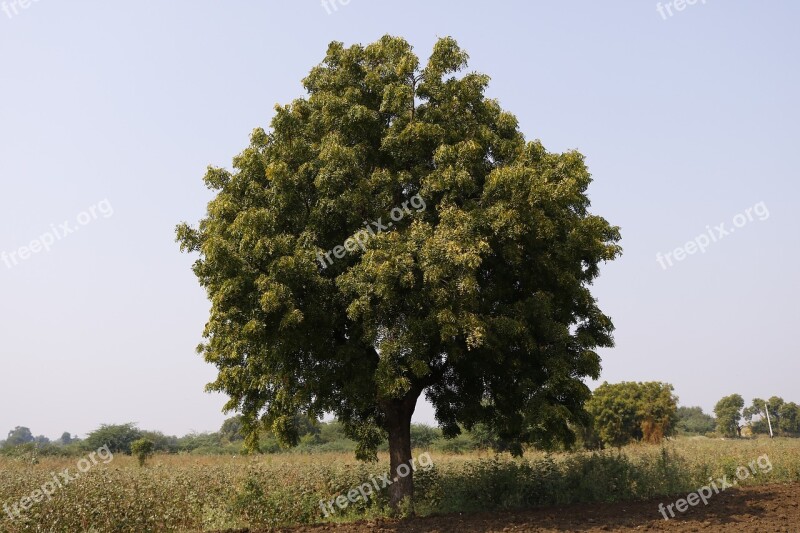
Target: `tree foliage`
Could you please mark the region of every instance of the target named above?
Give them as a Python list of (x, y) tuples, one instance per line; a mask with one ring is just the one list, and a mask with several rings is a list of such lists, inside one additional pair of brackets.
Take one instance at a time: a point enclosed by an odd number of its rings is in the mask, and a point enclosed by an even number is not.
[(596, 434), (605, 445), (621, 446), (633, 441), (641, 441), (659, 443), (664, 438), (672, 435), (675, 431), (677, 420), (677, 398), (673, 395), (673, 385), (660, 382), (624, 382), (613, 385), (605, 382), (594, 391), (591, 399), (586, 403), (586, 409), (591, 416)]
[(29, 428), (21, 426), (16, 426), (13, 430), (9, 431), (7, 438), (4, 445), (7, 446), (12, 447), (26, 444), (34, 441), (35, 439)]
[(242, 417), (239, 415), (232, 417), (225, 420), (219, 432), (220, 436), (225, 440), (229, 442), (235, 442), (244, 440)]
[(141, 438), (132, 442), (130, 448), (132, 455), (136, 457), (140, 467), (145, 466), (147, 459), (153, 455), (155, 447), (155, 443), (147, 438)]
[[(234, 171), (210, 167), (204, 181), (216, 194), (199, 226), (179, 225), (177, 234), (183, 250), (200, 253), (193, 269), (212, 302), (201, 352), (220, 372), (208, 389), (228, 394), (227, 410), (241, 412), (248, 445), (254, 447), (260, 421), (289, 446), (298, 442), (297, 413), (320, 419), (324, 413), (334, 413), (357, 444), (357, 457), (372, 460), (380, 440), (389, 433), (392, 469), (410, 457), (410, 419), (420, 394), (427, 396), (447, 437), (483, 422), (521, 454), (523, 442), (549, 443), (574, 438), (567, 422), (581, 417), (589, 391), (581, 379), (598, 376), (601, 364), (595, 348), (612, 345), (612, 322), (600, 310), (589, 289), (602, 263), (620, 254), (618, 229), (590, 212), (586, 192), (591, 179), (580, 152), (550, 153), (538, 141), (526, 142), (514, 116), (484, 95), (489, 79), (485, 74), (466, 72), (467, 54), (449, 37), (438, 41), (424, 66), (404, 39), (387, 36), (367, 46), (331, 43), (325, 58), (303, 82), (308, 95), (277, 109), (269, 132), (256, 128), (247, 147), (234, 161)], [(411, 493), (410, 476), (392, 486), (392, 500)], [(346, 247), (330, 264), (320, 264), (319, 256)], [(355, 247), (353, 236), (364, 232), (365, 225), (373, 231)]]
[(800, 434), (800, 405), (793, 402), (789, 402), (781, 405), (779, 415), (780, 415), (779, 422), (781, 432), (796, 435)]
[(745, 404), (743, 398), (738, 394), (732, 394), (719, 400), (714, 409), (715, 414), (717, 421), (717, 430), (722, 436), (731, 437), (741, 436), (741, 429), (740, 422), (742, 418), (742, 411)]
[(678, 430), (685, 434), (702, 435), (713, 432), (716, 426), (716, 421), (713, 416), (704, 413), (701, 407), (688, 407), (682, 406), (677, 409), (678, 424), (677, 425)]
[(129, 455), (131, 454), (131, 444), (142, 437), (142, 432), (138, 429), (134, 423), (118, 424), (104, 424), (94, 431), (88, 434), (82, 443), (85, 450), (96, 450), (106, 445), (112, 453), (123, 453)]

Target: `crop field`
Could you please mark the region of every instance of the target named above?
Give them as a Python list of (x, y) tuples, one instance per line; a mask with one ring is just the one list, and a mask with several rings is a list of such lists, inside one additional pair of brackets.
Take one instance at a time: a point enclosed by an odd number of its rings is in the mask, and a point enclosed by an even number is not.
[[(377, 464), (362, 464), (347, 454), (286, 454), (251, 456), (156, 456), (143, 468), (131, 457), (120, 455), (92, 461), (89, 457), (49, 458), (33, 461), (26, 457), (0, 459), (0, 532), (11, 533), (30, 531), (77, 532), (221, 531), (231, 529), (267, 530), (328, 522), (354, 530), (379, 528), (388, 514), (386, 489), (374, 490), (367, 499), (351, 491), (381, 478), (388, 472), (388, 457), (382, 456)], [(519, 460), (506, 455), (476, 454), (451, 455), (415, 450), (414, 456), (420, 458), (415, 475), (415, 511), (418, 518), (408, 523), (409, 528), (437, 516), (456, 514), (466, 530), (471, 520), (500, 520), (506, 517), (524, 517), (520, 531), (548, 518), (540, 512), (553, 506), (636, 502), (649, 521), (662, 520), (657, 503), (667, 504), (723, 478), (732, 486), (727, 490), (719, 480), (715, 482), (723, 490), (708, 499), (729, 502), (736, 492), (800, 482), (800, 439), (725, 440), (701, 438), (679, 438), (663, 446), (635, 445), (600, 453), (585, 452), (548, 454), (532, 451)], [(344, 496), (347, 505), (336, 505), (336, 496)], [(437, 530), (433, 522), (419, 530)], [(701, 503), (687, 515), (705, 506)], [(673, 524), (684, 518), (679, 513)]]

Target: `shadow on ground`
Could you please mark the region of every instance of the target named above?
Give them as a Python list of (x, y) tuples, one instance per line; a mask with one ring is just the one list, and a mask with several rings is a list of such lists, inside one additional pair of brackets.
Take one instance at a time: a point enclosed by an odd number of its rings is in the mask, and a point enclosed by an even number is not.
[[(322, 524), (279, 529), (287, 533), (341, 532), (345, 533), (366, 532), (390, 533), (394, 532), (423, 533), (555, 532), (660, 531), (683, 532), (709, 530), (740, 532), (753, 532), (762, 531), (795, 533), (800, 523), (800, 484), (732, 488), (711, 498), (707, 506), (690, 507), (685, 513), (676, 513), (676, 519), (665, 520), (659, 512), (658, 503), (668, 504), (685, 495), (651, 501), (607, 504), (581, 504), (516, 511), (435, 516), (404, 521), (382, 520), (363, 521), (346, 524)], [(255, 530), (242, 530), (235, 533), (263, 533)]]

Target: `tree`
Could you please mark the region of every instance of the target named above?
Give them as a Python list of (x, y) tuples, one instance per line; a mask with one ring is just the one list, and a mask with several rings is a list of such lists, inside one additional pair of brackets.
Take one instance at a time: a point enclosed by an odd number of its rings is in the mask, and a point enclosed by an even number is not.
[(641, 440), (652, 443), (659, 443), (664, 438), (673, 434), (677, 423), (677, 398), (673, 395), (673, 385), (659, 382), (624, 382), (613, 385), (605, 382), (594, 391), (591, 399), (586, 403), (586, 409), (592, 418), (596, 434), (604, 444), (618, 447), (635, 440)]
[(62, 445), (68, 445), (72, 443), (73, 439), (70, 433), (68, 432), (64, 432), (60, 438), (59, 440)]
[(133, 422), (128, 424), (112, 425), (103, 424), (101, 427), (87, 435), (86, 439), (82, 443), (83, 448), (87, 450), (95, 450), (107, 445), (111, 453), (123, 453), (129, 455), (131, 454), (131, 444), (142, 437), (142, 433)]
[(750, 407), (745, 407), (742, 412), (742, 416), (745, 422), (754, 434), (759, 433), (767, 434), (769, 432), (765, 409), (766, 403), (762, 398), (754, 398)]
[(781, 404), (780, 411), (780, 430), (783, 432), (796, 435), (800, 433), (800, 405), (793, 402)]
[(742, 410), (744, 406), (744, 399), (738, 394), (734, 394), (723, 398), (716, 404), (714, 410), (717, 421), (717, 431), (724, 436), (729, 437), (741, 436), (741, 431), (740, 422), (742, 418)]
[(176, 436), (169, 436), (157, 431), (140, 431), (140, 439), (146, 439), (152, 442), (154, 446), (153, 449), (154, 452), (169, 453), (177, 453), (180, 448), (180, 444)]
[[(760, 398), (754, 398), (750, 407), (744, 408), (742, 414), (745, 421), (751, 428), (754, 433), (768, 434), (770, 424), (773, 429), (773, 433), (778, 433), (781, 429), (781, 409), (785, 402), (781, 397), (773, 396), (766, 401)], [(769, 419), (767, 416), (767, 410), (769, 413)], [(757, 415), (758, 419), (754, 419)]]
[(677, 424), (677, 403), (678, 399), (674, 394), (674, 387), (670, 384), (658, 382), (637, 383), (639, 389), (638, 396), (637, 417), (640, 422), (643, 440), (648, 443), (659, 444), (664, 438), (674, 435)]
[(586, 411), (591, 415), (594, 428), (601, 442), (606, 445), (620, 447), (634, 440), (641, 439), (641, 428), (637, 416), (637, 401), (634, 388), (635, 384), (630, 382), (615, 384), (605, 382), (593, 392), (591, 399), (586, 404)]
[(4, 445), (10, 447), (18, 446), (33, 442), (35, 439), (29, 428), (20, 426), (16, 426), (15, 429), (10, 431)]
[(682, 432), (688, 434), (703, 435), (707, 433), (713, 432), (716, 426), (716, 420), (711, 416), (704, 413), (701, 407), (686, 407), (682, 406), (677, 409), (678, 422), (676, 427)]
[(770, 420), (767, 422), (772, 424), (773, 430), (777, 430), (780, 431), (782, 427), (781, 420), (781, 409), (785, 403), (783, 399), (776, 396), (772, 396), (766, 402)]
[(153, 455), (155, 444), (153, 441), (145, 438), (135, 440), (131, 444), (131, 454), (137, 458), (140, 467), (144, 467), (147, 460)]
[(412, 447), (415, 447), (425, 449), (429, 449), (432, 443), (440, 437), (441, 433), (437, 428), (422, 424), (412, 424), (410, 429), (411, 443)]
[(225, 419), (219, 433), (221, 437), (229, 442), (236, 442), (244, 439), (244, 435), (242, 433), (243, 425), (241, 415)]
[[(490, 78), (478, 73), (457, 74), (467, 66), (467, 56), (450, 37), (439, 40), (424, 68), (405, 40), (388, 36), (366, 47), (331, 43), (323, 63), (313, 69), (303, 83), (309, 95), (277, 109), (269, 133), (256, 128), (249, 147), (234, 159), (234, 171), (210, 167), (204, 181), (216, 194), (199, 226), (179, 225), (176, 232), (183, 251), (200, 253), (193, 269), (212, 304), (200, 351), (220, 372), (208, 389), (228, 394), (227, 410), (242, 412), (247, 445), (253, 450), (260, 420), (288, 446), (297, 443), (296, 414), (318, 418), (333, 412), (357, 444), (356, 457), (375, 460), (378, 443), (388, 434), (391, 470), (411, 461), (410, 421), (419, 397), (425, 393), (447, 438), (484, 421), (519, 454), (524, 443), (575, 439), (568, 422), (581, 416), (590, 392), (582, 378), (599, 376), (600, 360), (595, 348), (612, 346), (613, 324), (599, 309), (588, 287), (599, 274), (599, 264), (619, 256), (619, 230), (588, 211), (590, 175), (579, 152), (548, 153), (539, 141), (526, 142), (513, 116), (483, 94)], [(391, 506), (413, 495), (412, 474), (390, 485)]]

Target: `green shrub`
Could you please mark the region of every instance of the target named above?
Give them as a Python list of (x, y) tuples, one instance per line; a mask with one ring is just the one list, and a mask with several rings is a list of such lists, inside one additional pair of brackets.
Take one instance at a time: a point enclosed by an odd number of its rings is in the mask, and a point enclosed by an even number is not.
[(155, 443), (148, 439), (140, 438), (131, 443), (131, 454), (137, 458), (140, 467), (144, 466), (148, 458), (152, 456), (155, 448)]

